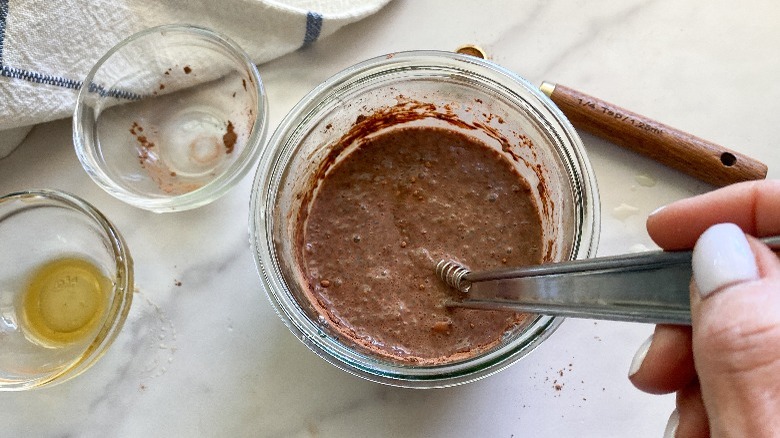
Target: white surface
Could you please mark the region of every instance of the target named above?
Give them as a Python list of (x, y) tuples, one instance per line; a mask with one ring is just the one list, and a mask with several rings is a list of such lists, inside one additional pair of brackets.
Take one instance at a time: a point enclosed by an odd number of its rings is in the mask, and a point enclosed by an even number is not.
[(1, 159), (8, 155), (21, 143), (32, 128), (32, 126), (24, 126), (0, 131), (0, 159)]
[[(263, 293), (248, 246), (247, 223), (251, 175), (218, 202), (191, 212), (160, 216), (131, 208), (103, 193), (80, 168), (71, 145), (69, 121), (60, 121), (37, 127), (18, 150), (0, 162), (0, 193), (35, 187), (53, 187), (79, 194), (103, 211), (124, 233), (136, 261), (137, 293), (127, 325), (105, 357), (84, 375), (57, 387), (24, 393), (0, 393), (0, 436), (90, 436), (473, 437), (603, 437), (608, 436), (661, 437), (675, 397), (651, 396), (634, 389), (626, 378), (633, 354), (653, 329), (649, 325), (569, 320), (536, 351), (507, 370), (478, 382), (444, 390), (406, 390), (370, 383), (336, 369), (306, 349), (280, 322)], [(780, 111), (778, 3), (742, 2), (610, 1), (606, 2), (534, 1), (400, 1), (394, 2), (374, 16), (343, 29), (313, 46), (260, 67), (268, 90), (274, 127), (301, 96), (336, 71), (369, 57), (406, 49), (452, 49), (471, 42), (482, 46), (494, 60), (537, 84), (544, 80), (565, 84), (755, 157), (770, 165), (769, 177), (777, 178), (776, 120)], [(602, 192), (602, 256), (654, 247), (643, 227), (647, 214), (664, 204), (711, 188), (583, 133)]]

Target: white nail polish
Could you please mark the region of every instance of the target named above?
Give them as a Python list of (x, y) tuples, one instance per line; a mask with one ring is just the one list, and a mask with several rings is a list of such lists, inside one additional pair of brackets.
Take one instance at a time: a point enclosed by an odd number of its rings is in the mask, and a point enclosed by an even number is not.
[(635, 354), (632, 360), (629, 371), (628, 376), (630, 377), (634, 375), (640, 369), (643, 362), (648, 352), (653, 339), (653, 335), (650, 335), (641, 345)]
[(663, 438), (674, 438), (679, 424), (679, 412), (676, 408), (671, 414), (668, 420), (664, 433)]
[(650, 213), (649, 213), (648, 217), (650, 217), (658, 213), (666, 208), (666, 205), (664, 205), (657, 208)]
[(734, 224), (727, 223), (712, 226), (703, 233), (698, 240), (693, 250), (692, 261), (693, 278), (702, 296), (705, 297), (725, 287), (746, 281), (758, 279), (758, 270), (753, 253), (745, 236), (739, 227)]

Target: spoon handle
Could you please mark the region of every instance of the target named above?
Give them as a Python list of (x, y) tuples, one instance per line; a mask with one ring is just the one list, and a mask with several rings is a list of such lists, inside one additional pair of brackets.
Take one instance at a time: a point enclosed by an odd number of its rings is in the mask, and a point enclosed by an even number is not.
[(540, 88), (561, 110), (574, 126), (623, 147), (648, 157), (696, 178), (716, 186), (723, 186), (742, 181), (764, 179), (767, 174), (767, 166), (753, 158), (708, 141), (562, 85), (543, 82)]

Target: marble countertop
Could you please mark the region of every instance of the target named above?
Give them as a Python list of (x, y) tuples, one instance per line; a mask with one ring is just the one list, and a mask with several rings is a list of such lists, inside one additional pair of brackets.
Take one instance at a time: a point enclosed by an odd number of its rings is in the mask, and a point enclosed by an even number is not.
[[(18, 149), (0, 162), (0, 193), (43, 187), (62, 189), (81, 196), (104, 212), (123, 233), (135, 258), (137, 291), (126, 325), (109, 352), (85, 374), (55, 387), (19, 393), (0, 393), (0, 436), (186, 436), (373, 437), (420, 436), (431, 437), (610, 436), (661, 437), (675, 396), (652, 396), (637, 391), (626, 378), (634, 352), (653, 329), (650, 325), (569, 319), (532, 354), (500, 373), (477, 382), (448, 389), (414, 390), (377, 385), (336, 369), (312, 353), (287, 330), (264, 295), (249, 247), (247, 225), (252, 174), (212, 205), (192, 211), (161, 215), (131, 208), (98, 189), (81, 168), (72, 147), (69, 119), (36, 126)], [(749, 155), (769, 165), (769, 178), (779, 178), (780, 151), (775, 143), (777, 117), (780, 112), (780, 60), (778, 53), (780, 5), (769, 1), (720, 2), (632, 1), (583, 2), (555, 1), (395, 1), (372, 17), (343, 29), (309, 47), (259, 67), (269, 95), (272, 128), (304, 94), (331, 75), (357, 61), (395, 51), (417, 49), (452, 50), (467, 43), (482, 46), (491, 59), (539, 85), (544, 79), (573, 87)], [(648, 213), (669, 202), (713, 189), (707, 185), (582, 132), (601, 190), (602, 226), (600, 256), (654, 247), (643, 226)]]

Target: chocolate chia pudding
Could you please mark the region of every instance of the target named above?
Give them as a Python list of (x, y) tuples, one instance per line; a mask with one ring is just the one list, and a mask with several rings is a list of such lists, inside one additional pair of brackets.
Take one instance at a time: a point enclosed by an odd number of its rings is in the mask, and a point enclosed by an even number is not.
[(433, 365), (472, 357), (490, 349), (500, 342), (505, 332), (532, 319), (531, 315), (508, 312), (449, 308), (442, 303), (454, 293), (435, 276), (434, 267), (441, 258), (454, 259), (475, 270), (541, 263), (545, 254), (540, 210), (529, 186), (504, 155), (475, 138), (455, 131), (436, 127), (413, 126), (388, 130), (363, 140), (355, 150), (329, 165), (304, 202), (298, 215), (298, 262), (308, 287), (308, 299), (333, 328), (372, 354), (402, 363)]

